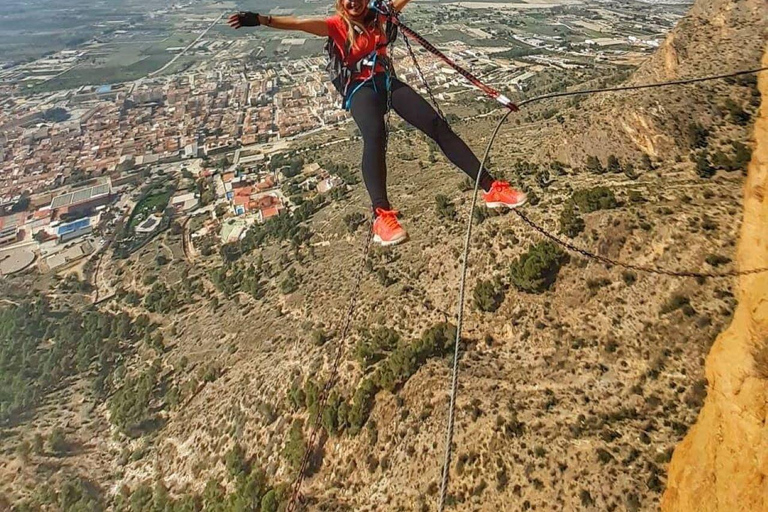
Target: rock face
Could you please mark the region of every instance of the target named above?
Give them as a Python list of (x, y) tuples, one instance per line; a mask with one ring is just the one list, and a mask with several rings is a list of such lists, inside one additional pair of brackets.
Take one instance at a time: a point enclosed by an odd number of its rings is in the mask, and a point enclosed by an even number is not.
[[(708, 395), (697, 422), (674, 453), (669, 470), (668, 486), (662, 501), (662, 510), (671, 512), (702, 511), (768, 511), (768, 371), (768, 273), (740, 277), (738, 285), (738, 305), (731, 326), (718, 337), (706, 361), (706, 374), (708, 381)], [(755, 146), (744, 191), (744, 216), (738, 252), (739, 269), (768, 267), (768, 72), (763, 72), (759, 78), (762, 104), (754, 129)], [(768, 47), (761, 64), (768, 67)]]

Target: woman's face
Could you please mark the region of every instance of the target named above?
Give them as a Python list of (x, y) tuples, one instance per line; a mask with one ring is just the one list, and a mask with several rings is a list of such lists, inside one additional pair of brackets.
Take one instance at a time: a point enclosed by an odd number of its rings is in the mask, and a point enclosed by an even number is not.
[(367, 9), (367, 0), (342, 0), (344, 8), (349, 16), (353, 18), (360, 18), (366, 13)]

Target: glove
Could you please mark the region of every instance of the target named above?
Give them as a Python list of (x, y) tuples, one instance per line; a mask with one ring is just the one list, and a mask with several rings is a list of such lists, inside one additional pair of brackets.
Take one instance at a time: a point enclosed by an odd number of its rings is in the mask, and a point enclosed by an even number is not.
[(252, 27), (261, 25), (258, 13), (248, 12), (239, 12), (238, 16), (241, 22), (241, 25), (246, 26)]
[(228, 23), (230, 27), (237, 29), (243, 26), (254, 27), (261, 25), (259, 18), (259, 14), (245, 11), (241, 11), (235, 14), (234, 14), (228, 19)]

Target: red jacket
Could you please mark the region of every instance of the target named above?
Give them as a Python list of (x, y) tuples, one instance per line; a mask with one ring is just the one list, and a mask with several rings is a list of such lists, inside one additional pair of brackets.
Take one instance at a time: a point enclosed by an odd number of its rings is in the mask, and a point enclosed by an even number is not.
[[(367, 29), (363, 34), (356, 34), (354, 42), (348, 54), (346, 53), (347, 41), (347, 26), (344, 20), (337, 14), (326, 19), (329, 36), (334, 42), (343, 58), (345, 64), (349, 66), (366, 57), (374, 51), (378, 44), (387, 42), (386, 35), (381, 28), (380, 24), (386, 21), (385, 17), (380, 15), (375, 26)], [(371, 67), (363, 67), (361, 72), (354, 75), (352, 80), (363, 80), (371, 77)], [(377, 51), (377, 56), (382, 57), (387, 55), (387, 47), (383, 44)], [(377, 63), (375, 71), (377, 73), (386, 71), (383, 65)]]

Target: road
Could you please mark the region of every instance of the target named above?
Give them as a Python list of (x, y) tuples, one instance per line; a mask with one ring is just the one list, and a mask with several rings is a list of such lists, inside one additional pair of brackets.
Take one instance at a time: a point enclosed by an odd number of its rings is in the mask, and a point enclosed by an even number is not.
[(187, 46), (178, 54), (170, 61), (161, 68), (155, 71), (148, 74), (146, 78), (150, 78), (161, 73), (165, 70), (172, 65), (192, 47), (196, 44), (224, 17), (226, 13), (223, 13), (214, 21), (192, 42)]

